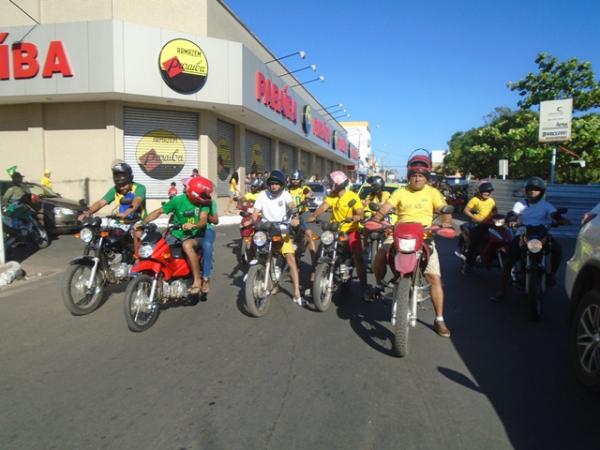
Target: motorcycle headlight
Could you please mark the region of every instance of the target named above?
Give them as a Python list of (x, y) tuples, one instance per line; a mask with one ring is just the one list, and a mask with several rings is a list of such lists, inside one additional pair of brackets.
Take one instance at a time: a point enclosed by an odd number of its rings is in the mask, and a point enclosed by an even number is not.
[(261, 247), (265, 245), (267, 241), (267, 236), (265, 232), (259, 231), (255, 233), (253, 237), (253, 241), (256, 246)]
[(501, 227), (505, 225), (505, 219), (500, 219), (498, 220), (494, 220), (494, 226), (499, 227)]
[(543, 244), (540, 240), (536, 239), (532, 239), (527, 241), (527, 247), (530, 252), (534, 253), (538, 253), (542, 250), (543, 246)]
[(82, 228), (80, 231), (80, 240), (87, 244), (88, 243), (92, 241), (93, 237), (93, 231), (89, 228)]
[(399, 250), (402, 252), (414, 252), (416, 248), (416, 239), (400, 239), (399, 242)]
[(68, 208), (57, 207), (54, 207), (53, 209), (55, 214), (58, 215), (74, 215), (77, 213), (73, 210)]
[(330, 245), (332, 244), (334, 240), (334, 236), (333, 232), (328, 230), (323, 232), (320, 237), (321, 241), (323, 244), (324, 245)]
[(147, 258), (151, 257), (152, 254), (154, 249), (152, 245), (148, 244), (145, 244), (140, 247), (139, 252), (139, 256), (142, 258)]

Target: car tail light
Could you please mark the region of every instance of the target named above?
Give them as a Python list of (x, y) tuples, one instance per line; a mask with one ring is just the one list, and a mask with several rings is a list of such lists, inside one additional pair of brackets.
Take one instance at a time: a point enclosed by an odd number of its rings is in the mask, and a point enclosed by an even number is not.
[(591, 212), (587, 212), (585, 213), (584, 214), (581, 223), (582, 226), (593, 220), (596, 216), (597, 218), (597, 214)]

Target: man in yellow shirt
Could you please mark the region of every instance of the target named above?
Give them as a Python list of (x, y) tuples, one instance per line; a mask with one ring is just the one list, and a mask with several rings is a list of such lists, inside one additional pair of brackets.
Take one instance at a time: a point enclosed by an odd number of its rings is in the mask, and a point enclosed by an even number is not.
[(371, 210), (369, 205), (373, 202), (382, 205), (390, 198), (391, 194), (384, 190), (385, 182), (381, 176), (372, 176), (367, 179), (367, 183), (369, 183), (371, 187), (371, 191), (368, 194), (363, 201), (364, 207), (373, 213), (375, 212)]
[(45, 187), (49, 189), (52, 189), (52, 185), (53, 185), (51, 178), (51, 172), (49, 169), (45, 169), (44, 172), (43, 176), (40, 181), (40, 184)]
[(487, 233), (492, 215), (497, 211), (495, 201), (491, 196), (494, 189), (492, 183), (485, 181), (479, 184), (478, 188), (478, 192), (467, 204), (464, 209), (464, 214), (472, 220), (474, 224), (470, 230), (470, 240), (469, 247), (466, 257), (467, 272), (469, 271), (475, 262), (477, 250), (483, 242)]
[[(348, 189), (349, 180), (346, 174), (340, 171), (334, 171), (329, 176), (331, 190), (330, 194), (319, 207), (319, 208), (310, 215), (306, 221), (313, 222), (316, 218), (329, 209), (331, 209), (331, 222), (340, 223), (339, 231), (348, 234), (348, 245), (351, 252), (359, 280), (365, 296), (368, 290), (366, 271), (364, 264), (362, 253), (363, 250), (359, 232), (359, 222), (363, 217), (364, 212), (362, 204), (358, 195), (354, 192)], [(351, 219), (348, 223), (345, 219)]]
[[(446, 204), (444, 197), (437, 189), (427, 184), (431, 171), (431, 159), (422, 155), (417, 155), (409, 159), (407, 166), (408, 186), (397, 189), (373, 217), (374, 221), (381, 221), (386, 214), (394, 207), (398, 216), (398, 223), (415, 222), (421, 223), (424, 227), (428, 227), (432, 224), (434, 214), (439, 213)], [(445, 324), (443, 315), (444, 297), (439, 257), (433, 241), (431, 241), (432, 251), (424, 274), (431, 287), (431, 297), (436, 316), (434, 323), (434, 329), (440, 336), (449, 337), (451, 333)], [(378, 285), (378, 289), (382, 289), (381, 284), (385, 276), (387, 256), (390, 247), (393, 242), (393, 237), (389, 236), (386, 240), (376, 256), (373, 271)], [(452, 227), (452, 216), (448, 214), (442, 214), (442, 226)]]
[[(303, 183), (304, 179), (302, 174), (299, 170), (295, 170), (291, 175), (288, 190), (295, 202), (300, 214), (306, 213), (308, 211), (307, 200), (313, 197), (312, 190)], [(300, 239), (306, 238), (307, 246), (311, 256), (311, 264), (312, 268), (310, 276), (310, 281), (312, 282), (314, 278), (314, 268), (316, 264), (317, 248), (313, 231), (305, 226), (305, 224), (301, 222), (297, 231), (299, 234), (297, 241), (299, 245), (303, 245)]]

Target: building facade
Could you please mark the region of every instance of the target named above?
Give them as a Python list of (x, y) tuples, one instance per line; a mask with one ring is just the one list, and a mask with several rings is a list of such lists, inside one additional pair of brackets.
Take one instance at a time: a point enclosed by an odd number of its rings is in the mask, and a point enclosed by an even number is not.
[(344, 170), (358, 162), (358, 151), (347, 140), (344, 129), (338, 122), (330, 123), (318, 111), (324, 107), (301, 85), (285, 67), (221, 0), (138, 1), (122, 0), (24, 0), (19, 5), (39, 22), (39, 26), (7, 1), (0, 8), (0, 170), (16, 165), (29, 181), (38, 181), (45, 168), (51, 170), (55, 189), (66, 197), (96, 200), (112, 185), (110, 162), (121, 158), (132, 166), (136, 180), (146, 185), (150, 209), (165, 201), (170, 183), (189, 176), (194, 168), (215, 182), (219, 196), (227, 197), (229, 177), (236, 171), (242, 181), (248, 172), (279, 168), (288, 173), (299, 167), (306, 175), (321, 177), (335, 168)]

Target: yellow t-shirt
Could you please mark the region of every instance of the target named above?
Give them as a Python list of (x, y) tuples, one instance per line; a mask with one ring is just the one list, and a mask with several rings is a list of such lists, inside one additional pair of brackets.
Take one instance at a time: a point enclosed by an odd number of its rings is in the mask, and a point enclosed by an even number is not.
[(49, 177), (43, 176), (40, 182), (40, 184), (50, 189), (52, 189), (52, 185), (53, 185), (52, 181)]
[(423, 189), (419, 191), (414, 191), (407, 186), (397, 189), (390, 197), (388, 201), (395, 206), (399, 223), (414, 222), (421, 223), (424, 227), (428, 227), (432, 224), (434, 212), (439, 208), (447, 205), (443, 196), (437, 189), (429, 185), (425, 185)]
[(232, 178), (230, 181), (229, 186), (231, 194), (232, 193), (237, 193), (238, 189), (238, 185), (236, 180)]
[(366, 206), (368, 208), (370, 203), (373, 202), (378, 203), (381, 205), (380, 206), (387, 202), (391, 196), (390, 192), (386, 191), (382, 191), (380, 195), (376, 196), (372, 194), (367, 195), (364, 200), (363, 202)]
[(476, 196), (470, 199), (465, 208), (468, 210), (476, 209), (477, 213), (471, 212), (474, 216), (481, 220), (485, 220), (489, 218), (496, 205), (495, 200), (491, 197), (484, 200)]
[[(327, 196), (324, 201), (330, 206), (331, 212), (331, 222), (341, 223), (339, 230), (346, 233), (353, 231), (358, 230), (359, 226), (357, 222), (343, 223), (346, 218), (351, 218), (357, 210), (363, 209), (363, 206), (358, 195), (350, 190), (347, 190), (341, 197), (335, 196)], [(354, 204), (351, 208), (348, 204), (353, 200), (355, 200)]]
[(310, 191), (310, 188), (307, 186), (298, 186), (300, 187), (292, 188), (288, 189), (288, 190), (292, 197), (297, 207), (299, 208), (300, 212), (305, 212), (307, 209), (306, 205), (302, 205), (304, 204), (306, 198), (306, 194), (304, 194), (304, 190), (307, 189)]

